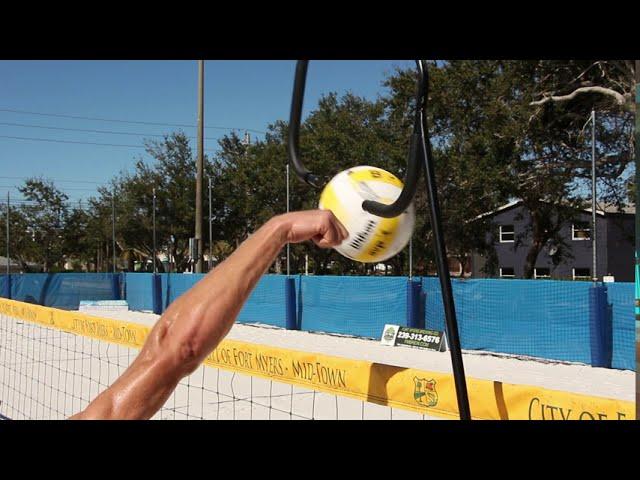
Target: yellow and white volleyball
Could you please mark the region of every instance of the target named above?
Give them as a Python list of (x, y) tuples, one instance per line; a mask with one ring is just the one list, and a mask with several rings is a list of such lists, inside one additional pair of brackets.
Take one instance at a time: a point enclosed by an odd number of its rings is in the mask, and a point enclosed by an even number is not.
[(362, 206), (363, 200), (371, 200), (391, 205), (398, 197), (404, 185), (395, 175), (380, 168), (368, 166), (358, 166), (339, 173), (326, 185), (320, 197), (319, 208), (332, 211), (349, 232), (349, 237), (340, 245), (334, 248), (341, 254), (351, 259), (365, 263), (374, 263), (386, 260), (396, 255), (407, 245), (413, 232), (415, 221), (415, 209), (413, 203), (398, 217), (384, 218), (373, 215), (363, 210)]

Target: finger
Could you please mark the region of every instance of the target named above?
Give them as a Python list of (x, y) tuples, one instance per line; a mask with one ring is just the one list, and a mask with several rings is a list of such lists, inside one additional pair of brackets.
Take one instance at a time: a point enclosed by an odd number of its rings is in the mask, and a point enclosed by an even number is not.
[(330, 223), (327, 227), (326, 231), (324, 232), (322, 236), (325, 241), (332, 246), (338, 245), (343, 242), (343, 238), (336, 224)]
[(339, 235), (342, 239), (343, 240), (347, 238), (348, 238), (349, 234), (347, 230), (337, 217), (331, 211), (327, 211), (329, 212), (329, 222), (336, 228)]
[(334, 245), (327, 241), (327, 239), (320, 235), (316, 236), (317, 237), (312, 238), (312, 240), (318, 247), (323, 248), (332, 248)]
[(326, 226), (326, 227), (324, 232), (313, 237), (312, 239), (316, 244), (322, 248), (330, 248), (341, 244), (343, 240), (340, 233), (335, 225), (330, 224)]
[(341, 236), (343, 241), (349, 236), (349, 232), (347, 230), (340, 221), (336, 219), (337, 227)]

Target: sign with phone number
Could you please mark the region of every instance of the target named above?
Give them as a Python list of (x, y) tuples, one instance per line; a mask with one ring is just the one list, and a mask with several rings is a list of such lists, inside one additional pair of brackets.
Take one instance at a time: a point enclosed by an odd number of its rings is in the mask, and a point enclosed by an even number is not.
[(391, 346), (396, 346), (401, 345), (429, 349), (437, 351), (446, 351), (446, 342), (444, 336), (444, 332), (432, 330), (428, 330), (406, 327), (395, 325), (385, 325), (380, 343)]

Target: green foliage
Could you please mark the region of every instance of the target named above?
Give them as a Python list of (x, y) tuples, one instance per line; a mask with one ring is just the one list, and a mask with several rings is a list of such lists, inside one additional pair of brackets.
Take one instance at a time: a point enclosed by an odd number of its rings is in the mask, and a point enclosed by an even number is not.
[(19, 190), (23, 197), (30, 203), (21, 205), (17, 208), (11, 225), (20, 225), (16, 230), (17, 236), (14, 245), (21, 246), (15, 249), (19, 259), (25, 269), (29, 269), (26, 259), (41, 265), (45, 272), (62, 269), (64, 261), (64, 226), (68, 212), (68, 207), (66, 203), (68, 197), (54, 186), (53, 182), (43, 179), (32, 178), (25, 181), (24, 185)]
[[(530, 276), (541, 248), (553, 240), (559, 248), (558, 260), (567, 255), (558, 228), (573, 217), (571, 206), (582, 205), (586, 180), (591, 177), (590, 127), (583, 129), (592, 109), (597, 109), (598, 167), (601, 200), (621, 204), (635, 196), (635, 186), (628, 174), (634, 153), (633, 124), (633, 71), (625, 61), (455, 61), (431, 63), (428, 116), (444, 231), (449, 253), (464, 265), (473, 251), (486, 255), (489, 270), (496, 261), (491, 242), (495, 228), (485, 213), (515, 198), (522, 199), (533, 220), (526, 233), (533, 239), (525, 268)], [(121, 267), (132, 270), (135, 262), (147, 262), (153, 258), (153, 188), (157, 198), (156, 219), (158, 252), (169, 250), (179, 272), (188, 267), (188, 241), (195, 229), (195, 157), (186, 135), (176, 131), (160, 141), (145, 144), (152, 162), (137, 161), (132, 171), (121, 172), (84, 207), (69, 207), (65, 196), (49, 181), (33, 179), (26, 182), (21, 193), (32, 202), (12, 212), (12, 233), (21, 263), (39, 262), (48, 270), (62, 267), (67, 260), (76, 269), (111, 270), (112, 200), (115, 204), (116, 253)], [(301, 125), (300, 150), (309, 169), (327, 178), (354, 165), (375, 165), (404, 177), (415, 108), (415, 71), (397, 70), (384, 79), (385, 94), (372, 101), (353, 94), (325, 94)], [(286, 212), (287, 123), (278, 120), (269, 126), (265, 139), (246, 145), (235, 132), (220, 138), (217, 154), (205, 160), (205, 178), (203, 184), (203, 232), (205, 252), (209, 250), (208, 204), (212, 205), (212, 255), (220, 263), (249, 235), (272, 216)], [(321, 250), (307, 243), (291, 246), (291, 273), (303, 272), (307, 255), (310, 273), (371, 274), (372, 266), (355, 263), (330, 250)], [(414, 274), (425, 274), (433, 268), (433, 249), (425, 186), (420, 182), (416, 198), (417, 224), (414, 236)], [(290, 210), (316, 209), (319, 194), (290, 174)], [(408, 274), (408, 255), (406, 250), (387, 262), (390, 274)], [(284, 250), (280, 259), (280, 270), (285, 271)], [(211, 200), (208, 195), (208, 178), (212, 185)], [(160, 272), (166, 267), (156, 260)]]

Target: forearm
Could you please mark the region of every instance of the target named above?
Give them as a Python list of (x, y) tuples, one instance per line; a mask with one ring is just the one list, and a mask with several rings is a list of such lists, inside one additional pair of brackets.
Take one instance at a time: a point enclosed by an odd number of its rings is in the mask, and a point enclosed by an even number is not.
[(187, 356), (193, 355), (193, 361), (198, 364), (211, 352), (232, 326), (242, 306), (260, 279), (286, 243), (287, 225), (279, 216), (268, 222), (243, 243), (232, 255), (171, 305), (163, 317), (168, 327), (167, 334), (174, 346), (184, 349), (183, 353)]
[(71, 418), (101, 418), (133, 419), (150, 418), (162, 407), (181, 379), (194, 371), (228, 333), (244, 303), (261, 277), (286, 243), (311, 240), (320, 247), (327, 248), (340, 244), (349, 234), (330, 211), (317, 211), (294, 212), (273, 218), (244, 242), (228, 259), (197, 283), (193, 288), (173, 302), (152, 329), (140, 353), (131, 365), (115, 383), (101, 394), (82, 412)]
[(151, 331), (140, 354), (125, 373), (108, 389), (100, 394), (85, 411), (71, 418), (149, 418), (162, 407), (181, 379), (193, 371), (219, 343), (229, 331), (244, 303), (261, 277), (272, 263), (286, 242), (286, 224), (278, 216), (268, 222), (243, 243), (231, 256), (170, 305)]

